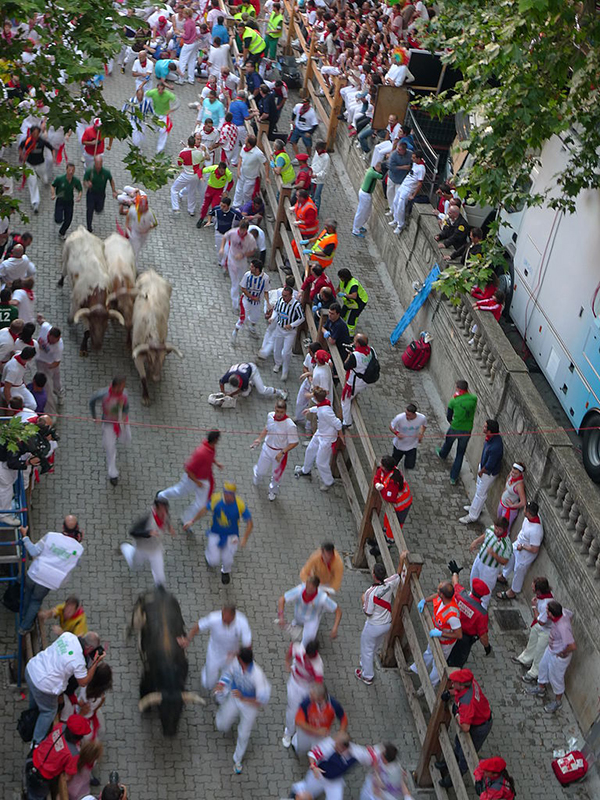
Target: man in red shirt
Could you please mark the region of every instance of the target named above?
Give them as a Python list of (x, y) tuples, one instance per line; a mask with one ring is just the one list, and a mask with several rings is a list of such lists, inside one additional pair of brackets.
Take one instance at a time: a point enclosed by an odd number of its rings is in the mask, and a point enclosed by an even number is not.
[(212, 494), (214, 487), (213, 464), (222, 469), (222, 465), (216, 459), (216, 446), (220, 436), (220, 431), (214, 430), (209, 432), (206, 438), (192, 454), (184, 466), (184, 472), (179, 483), (159, 492), (157, 496), (158, 499), (170, 501), (175, 498), (184, 497), (190, 494), (194, 493), (194, 500), (181, 516), (183, 525), (192, 521), (200, 509), (204, 508)]
[(334, 301), (336, 296), (336, 291), (334, 285), (326, 273), (325, 269), (320, 264), (312, 264), (309, 275), (305, 278), (301, 286), (301, 290), (303, 293), (303, 303), (312, 303), (316, 296), (320, 292), (322, 288), (327, 287), (331, 289)]
[[(93, 167), (95, 156), (104, 154), (105, 150), (105, 138), (101, 131), (101, 122), (100, 118), (96, 117), (91, 125), (84, 130), (81, 141), (85, 166), (86, 170)], [(111, 150), (113, 140), (110, 137), (106, 149)]]
[[(492, 715), (489, 703), (475, 679), (470, 669), (460, 669), (450, 673), (449, 678), (450, 683), (449, 694), (454, 700), (452, 711), (461, 730), (470, 734), (475, 750), (479, 752), (492, 727)], [(466, 774), (468, 767), (457, 735), (454, 745), (454, 751), (461, 773)], [(452, 782), (446, 766), (445, 762), (436, 762), (436, 767), (440, 769), (445, 773), (439, 782), (441, 786), (448, 788), (452, 787)]]
[(487, 609), (483, 606), (482, 598), (489, 594), (489, 589), (486, 583), (479, 578), (475, 578), (470, 592), (460, 584), (458, 572), (453, 571), (459, 567), (453, 561), (448, 565), (452, 571), (452, 582), (454, 587), (455, 597), (459, 610), (459, 614), (463, 636), (456, 644), (451, 653), (448, 660), (449, 666), (462, 668), (468, 659), (472, 645), (479, 639), (485, 650), (486, 656), (490, 654), (492, 648), (489, 643), (488, 626), (489, 621)]
[(72, 714), (65, 723), (60, 723), (54, 726), (50, 732), (33, 751), (32, 760), (32, 768), (26, 769), (27, 779), (27, 800), (45, 800), (51, 788), (54, 797), (60, 775), (65, 773), (67, 782), (77, 773), (79, 753), (79, 746), (82, 738), (91, 733), (91, 727), (89, 721), (79, 714)]

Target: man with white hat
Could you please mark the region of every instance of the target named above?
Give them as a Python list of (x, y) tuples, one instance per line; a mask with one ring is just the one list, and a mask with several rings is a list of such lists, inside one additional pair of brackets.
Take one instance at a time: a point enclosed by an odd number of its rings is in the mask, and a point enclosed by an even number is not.
[(286, 468), (289, 452), (298, 446), (299, 440), (296, 425), (286, 412), (287, 408), (285, 399), (280, 397), (275, 404), (275, 410), (268, 414), (266, 426), (252, 444), (253, 449), (263, 442), (262, 449), (257, 463), (253, 469), (253, 484), (257, 485), (262, 477), (270, 475), (269, 492), (268, 497), (270, 501), (274, 501), (279, 491), (279, 486)]
[[(231, 482), (224, 482), (223, 491), (214, 493), (206, 506), (198, 511), (191, 521), (184, 524), (183, 529), (188, 530), (209, 511), (213, 514), (211, 526), (207, 533), (207, 542), (205, 552), (205, 558), (209, 567), (221, 566), (221, 582), (226, 585), (230, 583), (232, 566), (238, 546), (245, 547), (253, 528), (252, 516), (243, 499), (236, 494), (236, 484)], [(241, 542), (239, 535), (239, 520), (244, 520), (247, 524)]]

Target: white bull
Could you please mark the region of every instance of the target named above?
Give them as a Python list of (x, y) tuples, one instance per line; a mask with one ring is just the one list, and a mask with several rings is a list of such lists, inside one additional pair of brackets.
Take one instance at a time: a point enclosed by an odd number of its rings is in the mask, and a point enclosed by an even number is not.
[(84, 325), (84, 334), (79, 353), (87, 357), (88, 343), (90, 340), (94, 350), (101, 349), (108, 322), (112, 318), (124, 325), (124, 318), (117, 310), (107, 308), (109, 281), (102, 240), (87, 231), (83, 226), (79, 227), (67, 237), (63, 251), (63, 271), (58, 285), (62, 286), (67, 276), (71, 284), (71, 304), (68, 321), (76, 324), (82, 321)]
[(104, 242), (104, 253), (109, 277), (110, 293), (108, 297), (108, 305), (115, 303), (118, 311), (122, 314), (128, 334), (130, 337), (133, 317), (133, 306), (136, 293), (135, 284), (137, 276), (135, 254), (129, 240), (117, 233), (112, 233)]
[(132, 356), (142, 384), (142, 403), (147, 406), (150, 402), (147, 380), (159, 382), (166, 353), (174, 352), (182, 359), (183, 355), (177, 347), (167, 342), (168, 326), (170, 311), (170, 299), (172, 288), (170, 284), (153, 270), (146, 270), (136, 281), (137, 294), (133, 310), (132, 347)]

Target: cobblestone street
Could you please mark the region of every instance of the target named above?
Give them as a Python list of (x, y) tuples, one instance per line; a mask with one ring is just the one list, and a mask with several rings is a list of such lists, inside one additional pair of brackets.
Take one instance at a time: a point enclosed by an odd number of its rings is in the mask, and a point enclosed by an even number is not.
[[(134, 800), (273, 799), (287, 797), (292, 782), (302, 776), (307, 765), (281, 746), (286, 702), (284, 657), (288, 641), (275, 624), (277, 597), (298, 582), (298, 573), (309, 553), (328, 538), (348, 557), (356, 544), (356, 527), (340, 483), (328, 494), (319, 492), (317, 481), (295, 481), (292, 468), (305, 454), (301, 447), (292, 453), (279, 499), (268, 502), (266, 486), (253, 487), (251, 477), (257, 454), (249, 445), (262, 429), (272, 403), (255, 394), (239, 400), (236, 410), (214, 409), (206, 397), (218, 388), (218, 379), (233, 362), (256, 359), (256, 345), (243, 331), (234, 350), (229, 339), (235, 321), (228, 286), (216, 262), (212, 229), (198, 231), (186, 212), (172, 216), (168, 185), (149, 197), (159, 222), (143, 254), (143, 266), (154, 268), (173, 284), (169, 340), (183, 351), (184, 360), (168, 355), (161, 383), (150, 387), (152, 405), (143, 408), (139, 381), (120, 326), (110, 327), (102, 352), (83, 359), (77, 355), (81, 330), (66, 324), (70, 292), (55, 286), (61, 270), (61, 244), (53, 218), (49, 187), (43, 187), (40, 213), (26, 226), (35, 235), (29, 254), (37, 267), (36, 310), (64, 330), (63, 380), (66, 391), (56, 472), (34, 489), (33, 538), (57, 527), (66, 513), (78, 514), (86, 551), (67, 588), (81, 594), (90, 629), (99, 631), (114, 673), (114, 687), (104, 706), (104, 759), (98, 770), (103, 784), (116, 768)], [(157, 714), (141, 716), (137, 708), (140, 664), (135, 643), (124, 636), (136, 595), (151, 586), (151, 572), (130, 573), (118, 550), (133, 520), (147, 508), (156, 491), (176, 482), (188, 455), (212, 426), (224, 431), (217, 457), (224, 465), (223, 477), (234, 481), (253, 514), (255, 527), (247, 547), (237, 554), (231, 586), (225, 588), (204, 562), (204, 525), (187, 535), (177, 525), (177, 536), (165, 543), (167, 585), (180, 601), (186, 625), (231, 600), (248, 616), (253, 633), (255, 658), (272, 684), (272, 699), (257, 721), (240, 776), (232, 774), (233, 736), (216, 732), (213, 703), (185, 708), (176, 739), (163, 739)], [(421, 580), (426, 595), (446, 573), (449, 557), (469, 567), (468, 545), (476, 533), (457, 524), (469, 491), (461, 482), (451, 487), (446, 468), (434, 453), (444, 427), (443, 406), (427, 373), (407, 373), (399, 359), (403, 348), (391, 349), (388, 336), (402, 312), (374, 247), (350, 235), (356, 201), (336, 157), (336, 173), (324, 191), (321, 218), (331, 214), (338, 220), (341, 243), (333, 269), (348, 266), (367, 288), (371, 300), (360, 321), (381, 359), (382, 380), (361, 395), (360, 404), (378, 453), (392, 452), (388, 427), (391, 418), (413, 400), (428, 417), (429, 427), (410, 481), (414, 503), (404, 531), (411, 548), (426, 558)], [(521, 650), (531, 621), (527, 607), (518, 605), (524, 625), (518, 630), (501, 631), (496, 602), (490, 608), (492, 654), (488, 659), (476, 645), (469, 664), (489, 697), (495, 724), (481, 755), (504, 755), (521, 799), (552, 800), (565, 796), (550, 770), (553, 748), (565, 748), (568, 738), (579, 733), (567, 701), (557, 716), (544, 714), (540, 700), (527, 696), (520, 671), (509, 659)], [(350, 734), (361, 744), (394, 740), (406, 767), (414, 767), (419, 755), (418, 739), (399, 677), (391, 670), (378, 669), (371, 687), (354, 680), (363, 618), (359, 597), (369, 584), (368, 573), (351, 569), (348, 560), (339, 599), (344, 614), (337, 640), (329, 640), (330, 617), (322, 621), (321, 636), (326, 685), (347, 710)], [(121, 477), (117, 488), (108, 483), (100, 429), (89, 420), (88, 399), (93, 390), (107, 385), (115, 373), (127, 374), (133, 426), (132, 444), (117, 454)], [(26, 749), (16, 734), (15, 723), (25, 705), (4, 676), (1, 795), (9, 800), (17, 795)], [(187, 108), (197, 91), (187, 85), (175, 89), (182, 102), (166, 147), (173, 160), (192, 127), (196, 113)], [(189, 648), (189, 690), (202, 692), (199, 678), (207, 642), (200, 635)], [(118, 106), (133, 94), (133, 78), (116, 73), (104, 83), (109, 99)], [(104, 161), (119, 187), (132, 181), (119, 162), (126, 149), (117, 142)], [(95, 218), (94, 232), (103, 238), (115, 230), (117, 203), (108, 196), (105, 214)], [(295, 356), (287, 385), (292, 412), (302, 360)], [(12, 618), (3, 607), (0, 618), (3, 650), (11, 649)], [(364, 773), (358, 766), (348, 781), (347, 797), (357, 800)], [(269, 361), (259, 363), (266, 384), (284, 387)], [(66, 147), (81, 179), (83, 170), (75, 135)], [(586, 784), (569, 789), (569, 797), (583, 800), (593, 796)], [(85, 219), (85, 198), (76, 209), (72, 230)], [(62, 593), (51, 593), (45, 605), (60, 602)], [(171, 509), (176, 520), (184, 506), (180, 502)], [(25, 191), (22, 206), (31, 215)], [(419, 792), (418, 797), (434, 797), (433, 792)]]

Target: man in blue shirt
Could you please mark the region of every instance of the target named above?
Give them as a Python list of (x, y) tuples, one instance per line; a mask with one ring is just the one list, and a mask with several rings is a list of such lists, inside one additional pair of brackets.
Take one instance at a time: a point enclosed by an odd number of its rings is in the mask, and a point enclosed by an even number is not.
[(344, 345), (350, 345), (352, 341), (347, 325), (341, 316), (342, 309), (339, 303), (335, 302), (329, 306), (328, 313), (328, 318), (325, 322), (323, 335), (327, 343), (336, 344), (343, 361), (346, 359), (347, 353)]
[[(231, 578), (230, 573), (238, 546), (245, 547), (253, 527), (253, 522), (251, 514), (244, 501), (236, 495), (236, 484), (229, 482), (224, 482), (223, 492), (213, 493), (206, 507), (200, 510), (191, 521), (183, 526), (184, 530), (189, 530), (195, 522), (209, 512), (212, 512), (212, 523), (207, 535), (207, 543), (205, 551), (205, 558), (209, 567), (215, 567), (221, 565), (221, 582), (229, 585)], [(241, 542), (239, 538), (239, 522), (242, 518), (247, 523)]]
[(477, 475), (476, 490), (473, 500), (469, 506), (465, 506), (467, 514), (458, 520), (463, 524), (468, 524), (477, 520), (481, 513), (490, 487), (499, 473), (502, 465), (503, 451), (503, 442), (499, 432), (499, 423), (492, 419), (485, 422), (483, 429), (485, 439)]
[(228, 44), (230, 39), (229, 33), (224, 23), (224, 17), (220, 15), (217, 19), (217, 23), (212, 27), (211, 35), (213, 43), (214, 43), (215, 38), (219, 38), (222, 44)]
[[(223, 236), (236, 224), (242, 219), (242, 214), (236, 209), (231, 209), (231, 199), (227, 196), (221, 198), (220, 204), (209, 212), (209, 216), (212, 217), (215, 230), (215, 246), (218, 254), (222, 243)], [(224, 261), (220, 260), (221, 267)], [(211, 224), (210, 220), (207, 225)]]

